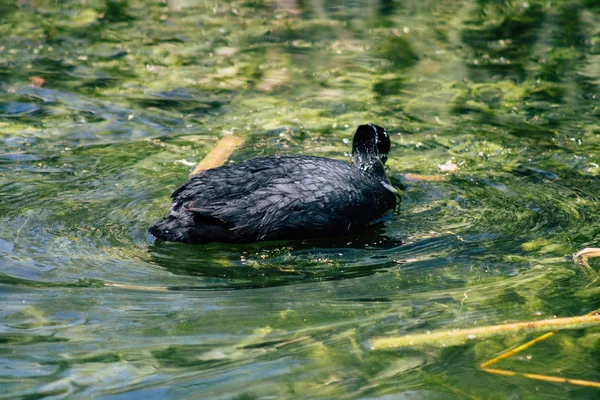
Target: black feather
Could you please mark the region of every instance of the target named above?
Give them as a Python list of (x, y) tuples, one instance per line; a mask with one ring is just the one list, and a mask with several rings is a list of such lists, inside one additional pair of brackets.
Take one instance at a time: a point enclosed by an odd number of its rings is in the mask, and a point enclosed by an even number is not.
[[(363, 125), (358, 128), (355, 138), (353, 157), (355, 165), (332, 159), (307, 156), (277, 156), (256, 158), (237, 164), (224, 166), (204, 171), (176, 190), (172, 195), (173, 200), (167, 218), (150, 229), (150, 233), (163, 240), (193, 243), (203, 243), (213, 241), (245, 243), (259, 240), (292, 239), (341, 235), (357, 231), (377, 222), (396, 205), (396, 196), (383, 185), (390, 187), (382, 163), (383, 154), (379, 154), (379, 149), (389, 149), (389, 138), (383, 129), (374, 125)], [(364, 136), (364, 131), (367, 126), (372, 134)], [(387, 147), (381, 144), (381, 140), (387, 140)]]

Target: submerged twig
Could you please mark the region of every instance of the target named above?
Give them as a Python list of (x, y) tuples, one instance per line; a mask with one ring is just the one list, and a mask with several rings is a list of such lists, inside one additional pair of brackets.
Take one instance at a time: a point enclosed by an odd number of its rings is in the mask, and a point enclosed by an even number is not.
[[(478, 365), (480, 370), (497, 375), (514, 376), (554, 383), (567, 383), (587, 387), (600, 388), (600, 382), (538, 374), (491, 368), (490, 366), (521, 352), (553, 336), (560, 330), (575, 329), (581, 329), (600, 325), (600, 308), (583, 316), (542, 320), (538, 321), (514, 323), (481, 327), (469, 329), (446, 330), (406, 336), (376, 338), (370, 341), (370, 346), (372, 350), (429, 345), (438, 346), (448, 346), (462, 344), (468, 340), (485, 338), (490, 336), (518, 332), (528, 333), (540, 331), (549, 331), (538, 337), (514, 348), (505, 351), (499, 355)], [(598, 274), (587, 262), (587, 257), (600, 257), (600, 248), (586, 248), (576, 254), (573, 259), (579, 264), (586, 266), (590, 272), (597, 276)]]
[(371, 341), (371, 349), (382, 349), (404, 347), (409, 347), (423, 345), (444, 346), (459, 345), (469, 340), (485, 338), (491, 336), (516, 332), (536, 332), (550, 330), (554, 331), (570, 329), (580, 329), (592, 326), (600, 326), (600, 314), (574, 317), (550, 319), (527, 322), (522, 322), (465, 329), (446, 330), (419, 334), (396, 337), (386, 337), (376, 338)]
[(528, 342), (518, 346), (514, 348), (504, 352), (497, 356), (487, 361), (480, 364), (479, 367), (481, 369), (485, 369), (494, 364), (500, 361), (510, 357), (516, 354), (533, 346), (534, 345), (551, 337), (557, 333), (557, 331), (551, 331), (553, 332), (548, 332)]
[(401, 175), (409, 182), (430, 181), (443, 181), (447, 179), (443, 176), (433, 175), (426, 175), (411, 173), (405, 173)]
[(600, 248), (584, 248), (573, 256), (574, 262), (584, 267), (586, 269), (584, 270), (593, 280), (584, 288), (586, 289), (594, 285), (600, 278), (600, 274), (590, 266), (588, 262), (588, 258), (600, 257)]
[(573, 256), (574, 262), (585, 267), (587, 273), (592, 276), (595, 277), (594, 281), (598, 279), (599, 275), (588, 263), (588, 258), (600, 257), (600, 248), (584, 248)]
[[(600, 388), (600, 382), (566, 378), (539, 374), (523, 373), (503, 369), (489, 368), (490, 366), (499, 362), (533, 346), (534, 345), (555, 335), (557, 330), (547, 333), (517, 347), (506, 351), (495, 357), (481, 364), (479, 368), (483, 371), (494, 374), (508, 376), (518, 376), (536, 380), (558, 383), (568, 383), (581, 386)], [(574, 255), (574, 261), (579, 264), (584, 266), (591, 275), (596, 277), (592, 283), (598, 279), (598, 274), (589, 264), (587, 260), (590, 257), (600, 257), (600, 248), (585, 248)], [(585, 317), (594, 316), (600, 314), (600, 308), (587, 314)]]
[(567, 383), (582, 386), (598, 388), (600, 389), (600, 382), (577, 379), (566, 378), (547, 375), (517, 372), (508, 370), (498, 369), (492, 369), (488, 368), (486, 369), (482, 369), (483, 371), (499, 375), (510, 376), (515, 376), (548, 382), (557, 383)]
[(28, 215), (27, 217), (21, 226), (17, 229), (15, 237), (13, 241), (13, 244), (17, 244), (17, 242), (18, 242), (21, 230), (23, 229), (29, 220), (30, 218)]
[(580, 251), (574, 255), (574, 260), (579, 264), (583, 264), (581, 265), (587, 264), (587, 258), (592, 257), (600, 257), (600, 248), (585, 248)]
[(117, 288), (134, 290), (153, 291), (167, 291), (172, 290), (168, 287), (164, 286), (149, 286), (129, 284), (111, 283), (105, 282), (104, 285), (106, 287), (113, 287)]
[[(528, 342), (514, 348), (506, 351), (495, 357), (479, 365), (479, 367), (482, 371), (498, 375), (511, 376), (517, 376), (537, 380), (556, 383), (567, 383), (582, 386), (600, 388), (600, 382), (567, 378), (540, 374), (524, 373), (504, 369), (488, 368), (492, 365), (500, 361), (510, 357), (531, 347), (536, 344), (549, 338), (555, 335), (558, 331), (552, 331), (538, 337)], [(592, 311), (584, 317), (596, 316), (600, 313), (600, 309)]]

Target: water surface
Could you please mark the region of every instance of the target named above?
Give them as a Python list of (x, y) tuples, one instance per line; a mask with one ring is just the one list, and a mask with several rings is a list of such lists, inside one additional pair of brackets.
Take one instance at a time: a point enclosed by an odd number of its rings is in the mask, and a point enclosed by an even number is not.
[[(598, 389), (487, 374), (476, 368), (480, 363), (535, 336), (517, 333), (450, 347), (433, 346), (392, 351), (371, 351), (370, 338), (585, 314), (600, 307), (598, 280), (571, 260), (575, 251), (600, 244), (600, 91), (600, 7), (592, 0), (506, 2), (488, 1), (319, 2), (289, 1), (7, 1), (0, 4), (0, 306), (0, 398), (47, 398), (382, 399), (594, 399)], [(398, 213), (384, 225), (348, 238), (244, 245), (193, 245), (154, 243), (145, 231), (165, 214), (171, 192), (188, 178), (192, 163), (202, 159), (224, 134), (235, 133), (247, 141), (230, 159), (231, 163), (266, 154), (305, 154), (347, 159), (354, 128), (367, 121), (385, 126), (394, 143), (388, 164), (391, 179), (405, 188)], [(600, 329), (591, 328), (562, 332), (497, 367), (600, 382)], [(449, 160), (460, 168), (452, 173), (439, 170)], [(437, 179), (407, 179), (407, 174), (431, 175)]]

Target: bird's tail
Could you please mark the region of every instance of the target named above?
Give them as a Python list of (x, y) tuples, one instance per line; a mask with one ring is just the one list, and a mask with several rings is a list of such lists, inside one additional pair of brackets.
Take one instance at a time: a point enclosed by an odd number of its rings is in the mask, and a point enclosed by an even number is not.
[(179, 221), (176, 218), (168, 217), (163, 220), (164, 221), (159, 222), (150, 228), (148, 232), (157, 238), (161, 239), (165, 241), (182, 241), (185, 235), (186, 227), (181, 226)]

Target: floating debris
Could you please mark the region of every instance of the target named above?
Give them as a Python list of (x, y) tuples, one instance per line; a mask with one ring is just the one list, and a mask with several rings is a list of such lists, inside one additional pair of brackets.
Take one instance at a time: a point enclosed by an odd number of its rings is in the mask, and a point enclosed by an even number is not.
[(32, 86), (38, 88), (42, 87), (44, 85), (45, 81), (45, 79), (41, 77), (37, 76), (33, 76), (29, 78), (31, 85)]
[(191, 162), (184, 159), (174, 160), (175, 165), (176, 164), (183, 164), (187, 166), (193, 166), (197, 164), (195, 162)]
[(461, 169), (455, 164), (453, 160), (449, 160), (444, 164), (442, 164), (438, 165), (439, 170), (442, 172), (455, 172)]

